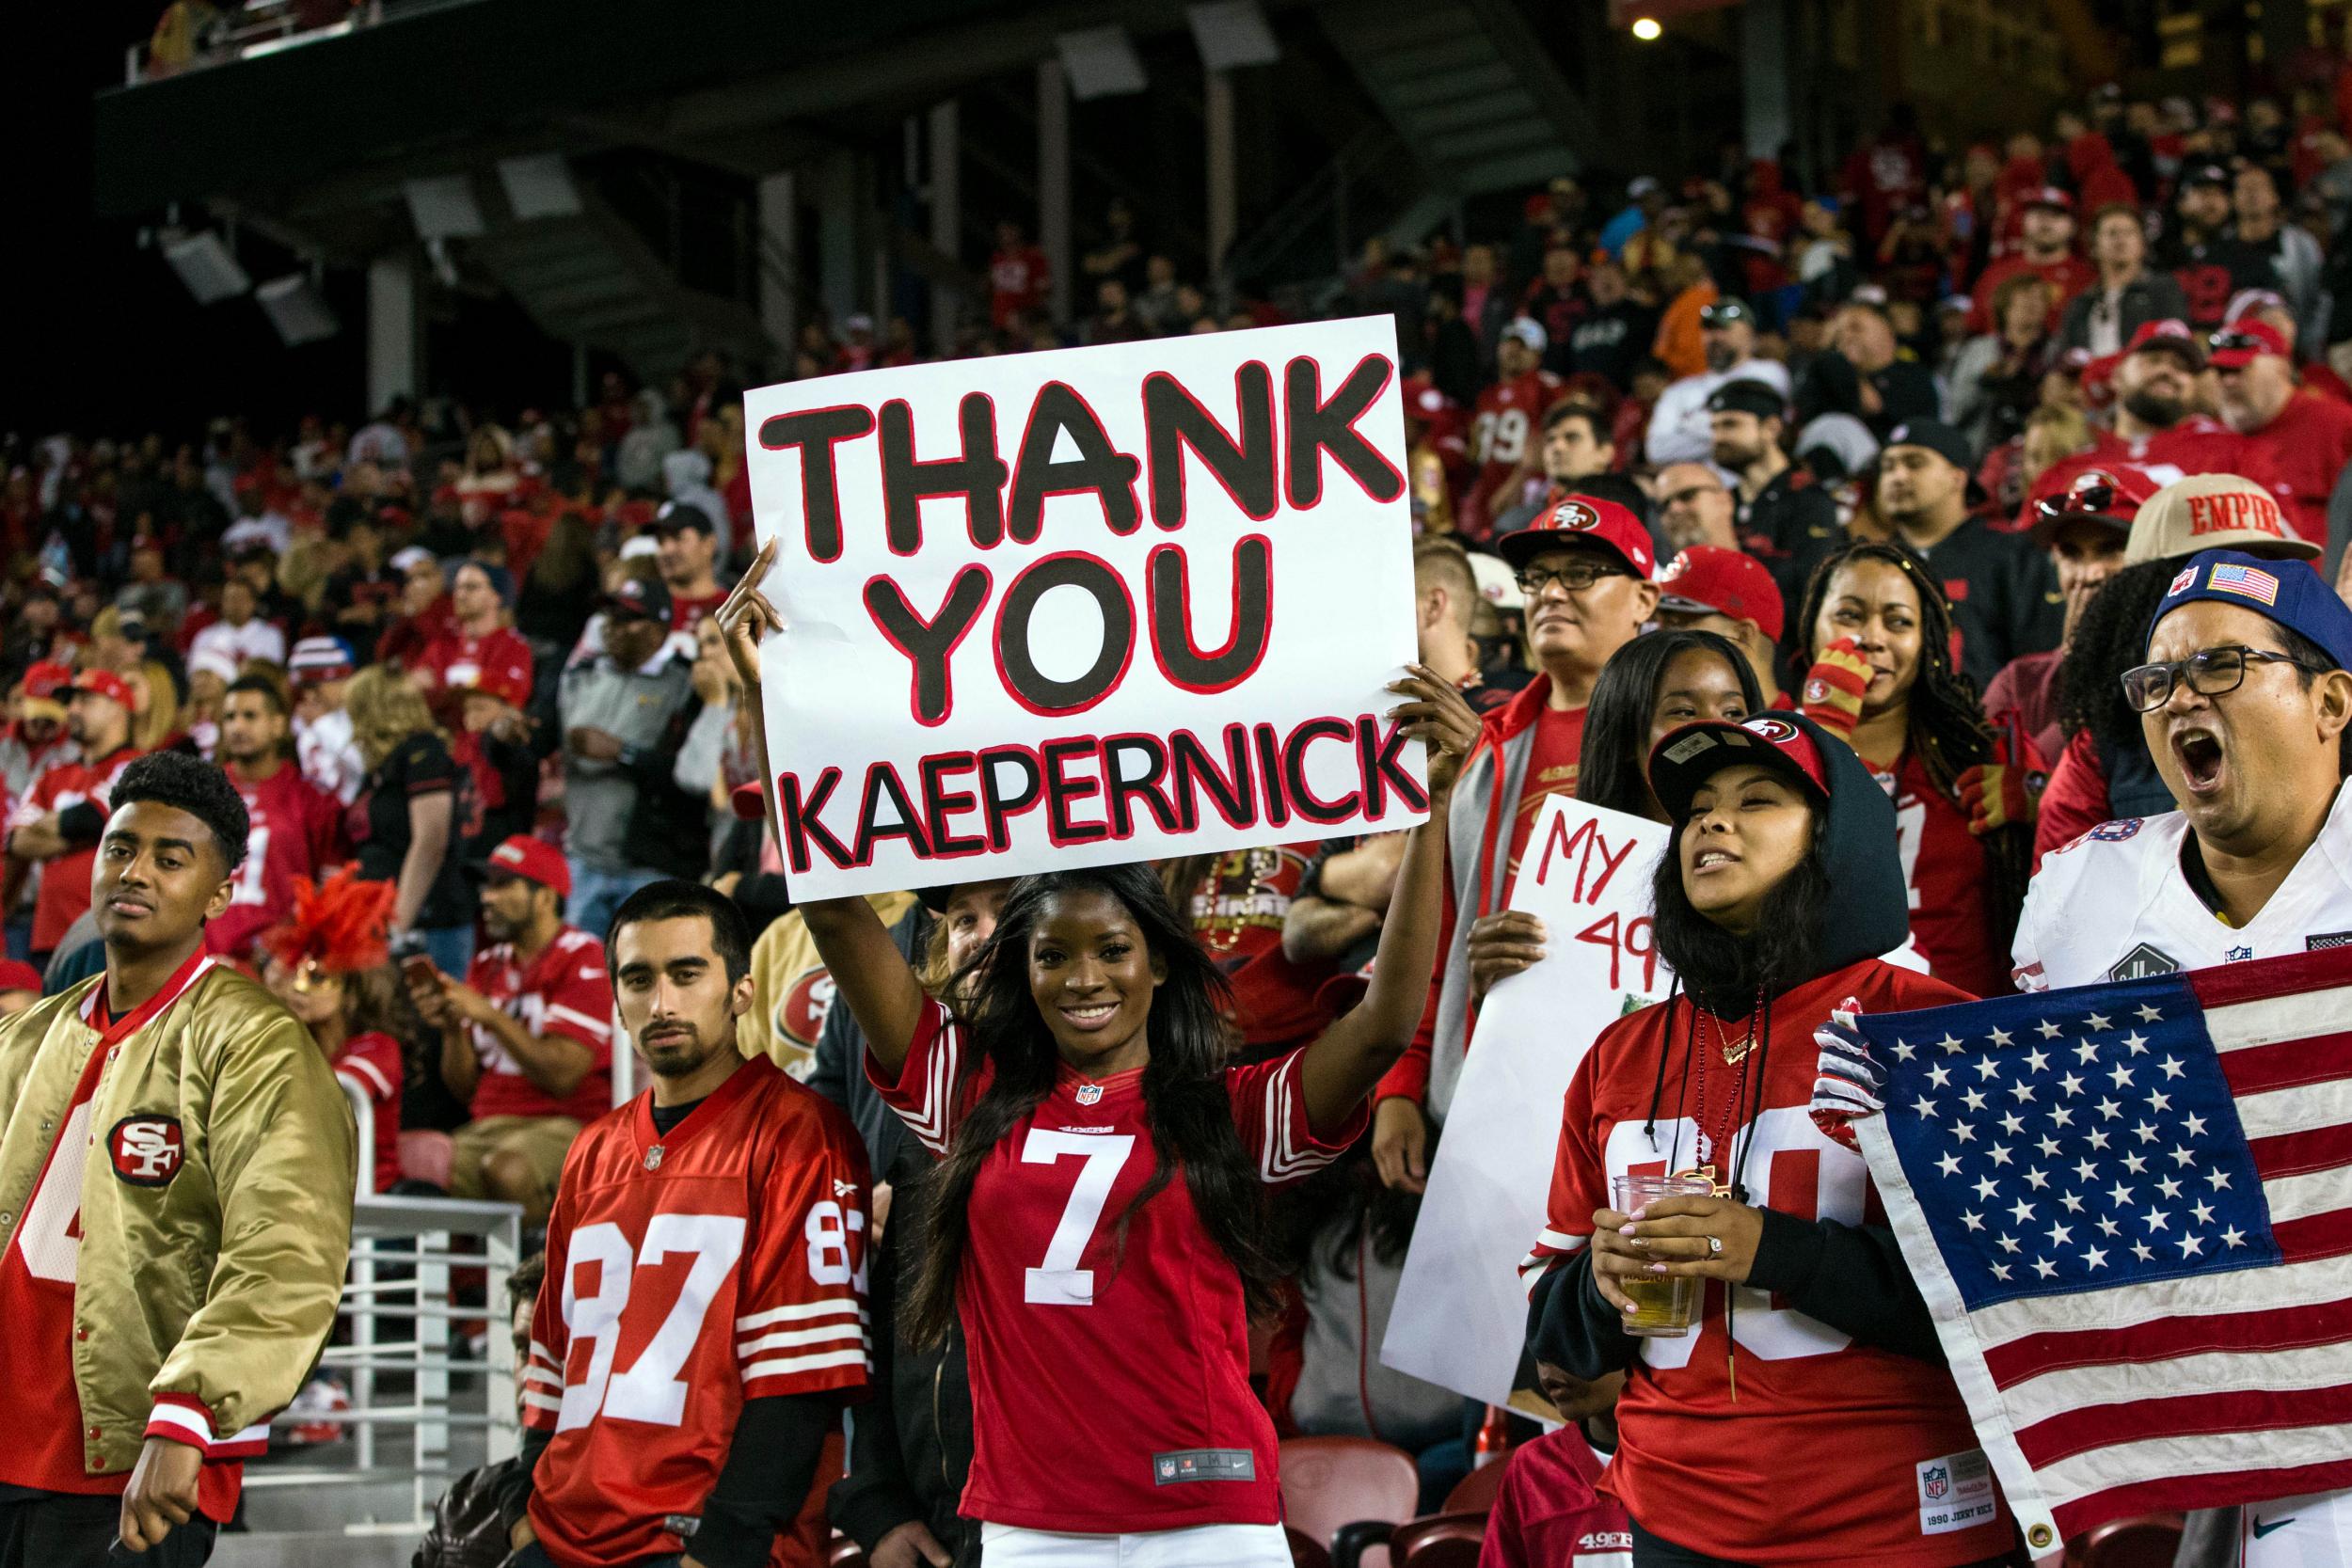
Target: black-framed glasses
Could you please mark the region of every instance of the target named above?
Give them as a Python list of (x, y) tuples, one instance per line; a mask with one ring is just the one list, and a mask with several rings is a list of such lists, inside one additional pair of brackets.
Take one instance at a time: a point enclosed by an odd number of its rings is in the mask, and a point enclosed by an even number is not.
[(1563, 568), (1527, 567), (1516, 573), (1516, 582), (1530, 599), (1539, 595), (1555, 582), (1570, 594), (1588, 591), (1603, 578), (1633, 575), (1623, 568), (1594, 561), (1577, 561)]
[(2286, 654), (2237, 645), (2227, 645), (2201, 650), (2185, 659), (2146, 664), (2126, 670), (2121, 678), (2124, 698), (2137, 712), (2152, 712), (2167, 704), (2178, 682), (2185, 677), (2189, 689), (2202, 696), (2218, 697), (2241, 687), (2249, 662), (2285, 663), (2316, 673), (2322, 668)]
[(1701, 483), (1689, 486), (1659, 497), (1659, 503), (1661, 507), (1668, 508), (1690, 504), (1698, 497), (1710, 494), (1724, 494), (1727, 492), (1724, 485)]
[(2209, 341), (2210, 347), (2214, 352), (2232, 351), (2249, 351), (2258, 355), (2270, 353), (2270, 345), (2262, 338), (2244, 332), (2223, 331), (2213, 334)]

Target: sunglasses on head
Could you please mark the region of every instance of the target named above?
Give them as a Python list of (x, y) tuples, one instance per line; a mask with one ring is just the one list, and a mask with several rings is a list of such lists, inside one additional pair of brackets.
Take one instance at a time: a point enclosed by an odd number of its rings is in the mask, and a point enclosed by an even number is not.
[(1702, 325), (1713, 327), (1725, 325), (1749, 320), (1749, 314), (1745, 308), (1735, 304), (1709, 305), (1702, 309), (1699, 318)]
[(2118, 490), (2113, 486), (2103, 483), (2093, 483), (2062, 495), (2044, 499), (2036, 505), (2039, 515), (2046, 518), (2079, 515), (2111, 515), (2118, 500)]
[(2216, 352), (2232, 351), (2249, 351), (2258, 354), (2269, 353), (2269, 345), (2261, 338), (2244, 332), (2220, 332), (2213, 335), (2209, 341), (2211, 349)]

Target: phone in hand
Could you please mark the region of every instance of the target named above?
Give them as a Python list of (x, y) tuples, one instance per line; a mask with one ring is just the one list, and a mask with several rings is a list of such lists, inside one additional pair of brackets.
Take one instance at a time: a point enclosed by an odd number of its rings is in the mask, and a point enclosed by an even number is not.
[(412, 953), (401, 958), (400, 967), (405, 982), (411, 988), (437, 992), (441, 989), (442, 977), (429, 956), (422, 953)]

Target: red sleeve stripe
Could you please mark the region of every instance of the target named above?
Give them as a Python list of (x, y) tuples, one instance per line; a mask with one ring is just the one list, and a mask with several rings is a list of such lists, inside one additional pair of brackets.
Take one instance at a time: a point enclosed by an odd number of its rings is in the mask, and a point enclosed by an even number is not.
[(922, 1101), (913, 1113), (901, 1115), (919, 1142), (934, 1155), (945, 1156), (950, 1132), (947, 1113), (956, 1083), (961, 1048), (961, 1025), (941, 1009), (929, 1063)]
[(240, 1458), (266, 1453), (268, 1443), (268, 1421), (258, 1422), (225, 1438), (215, 1438), (209, 1410), (201, 1402), (186, 1396), (167, 1394), (160, 1396), (151, 1410), (145, 1436), (166, 1438), (198, 1448), (207, 1460)]
[(804, 1329), (776, 1331), (739, 1343), (737, 1349), (738, 1358), (748, 1359), (761, 1352), (812, 1344), (845, 1341), (854, 1341), (862, 1345), (871, 1344), (861, 1314), (860, 1323), (844, 1322)]
[(760, 1379), (847, 1367), (868, 1368), (867, 1353), (862, 1349), (845, 1349), (791, 1356), (771, 1358), (749, 1363), (742, 1368), (742, 1380), (746, 1385)]
[(361, 1088), (365, 1097), (373, 1100), (391, 1097), (394, 1089), (375, 1064), (362, 1057), (354, 1057), (340, 1064), (337, 1069), (339, 1076), (348, 1077)]
[(739, 1333), (749, 1333), (772, 1323), (803, 1321), (814, 1318), (853, 1314), (862, 1322), (866, 1320), (867, 1312), (861, 1299), (851, 1294), (787, 1306), (739, 1318), (735, 1325)]
[(1260, 1172), (1262, 1180), (1269, 1183), (1286, 1180), (1327, 1165), (1335, 1155), (1314, 1148), (1300, 1149), (1294, 1135), (1295, 1112), (1294, 1087), (1304, 1053), (1303, 1049), (1293, 1053), (1266, 1081)]
[(591, 1018), (571, 1007), (550, 1003), (546, 1008), (544, 1016), (549, 1022), (560, 1022), (568, 1023), (592, 1035), (598, 1043), (608, 1041), (612, 1034), (611, 1020)]

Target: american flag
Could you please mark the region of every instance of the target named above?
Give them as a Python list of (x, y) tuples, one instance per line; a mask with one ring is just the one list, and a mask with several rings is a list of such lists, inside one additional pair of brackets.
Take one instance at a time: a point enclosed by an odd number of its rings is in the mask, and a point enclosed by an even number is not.
[(2211, 588), (2239, 593), (2268, 605), (2276, 605), (2279, 580), (2274, 575), (2260, 569), (2233, 563), (2217, 563), (2212, 568), (2208, 583)]
[(1842, 1016), (1821, 1035), (1823, 1074), (1814, 1110), (1825, 1126), (1851, 1118), (1909, 1263), (1924, 1293), (1980, 1440), (2029, 1543), (2038, 1553), (2115, 1518), (2352, 1487), (2352, 948), (2149, 978), (1900, 1014)]

